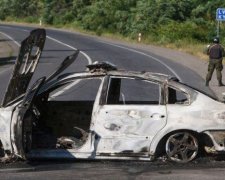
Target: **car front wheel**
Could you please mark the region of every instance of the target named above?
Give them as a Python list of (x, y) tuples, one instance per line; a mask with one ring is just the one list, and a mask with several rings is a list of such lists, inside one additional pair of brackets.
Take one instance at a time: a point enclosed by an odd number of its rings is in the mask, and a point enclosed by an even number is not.
[(166, 147), (166, 152), (169, 159), (175, 162), (184, 163), (191, 161), (197, 156), (199, 148), (199, 146), (197, 138), (195, 136), (188, 132), (178, 132), (169, 136), (166, 142), (165, 149)]

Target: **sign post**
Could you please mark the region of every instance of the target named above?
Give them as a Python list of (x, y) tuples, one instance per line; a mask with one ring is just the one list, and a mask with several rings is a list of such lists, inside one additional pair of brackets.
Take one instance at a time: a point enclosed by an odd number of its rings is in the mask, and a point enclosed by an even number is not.
[(220, 27), (220, 21), (225, 21), (225, 8), (218, 8), (216, 12), (216, 20), (218, 21), (217, 26), (217, 37), (219, 37)]

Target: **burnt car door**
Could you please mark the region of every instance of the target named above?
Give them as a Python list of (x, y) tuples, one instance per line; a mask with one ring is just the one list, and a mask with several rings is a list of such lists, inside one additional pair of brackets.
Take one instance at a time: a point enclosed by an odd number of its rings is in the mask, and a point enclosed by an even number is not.
[(36, 81), (28, 90), (23, 98), (22, 103), (21, 103), (17, 106), (16, 107), (13, 113), (11, 127), (11, 138), (14, 151), (15, 154), (20, 157), (25, 158), (25, 154), (31, 150), (32, 142), (32, 127), (33, 119), (35, 119), (36, 118), (32, 116), (36, 116), (39, 113), (37, 109), (33, 106), (33, 102), (34, 102), (36, 98), (40, 98), (37, 93), (40, 93), (42, 86), (44, 90), (45, 89), (44, 85), (48, 86), (47, 82), (48, 83), (58, 75), (76, 60), (78, 56), (79, 52), (79, 50), (76, 51), (71, 55), (65, 58), (65, 59), (59, 66), (54, 73), (51, 74), (48, 78), (44, 77), (41, 78)]
[(2, 104), (1, 103), (2, 107), (6, 107), (8, 103), (12, 101), (16, 98), (25, 93), (28, 87), (30, 81), (33, 75), (39, 61), (42, 51), (43, 50), (46, 38), (46, 33), (44, 29), (36, 29), (32, 31), (31, 31), (30, 35), (24, 40), (22, 41), (18, 56), (16, 60), (16, 61), (13, 72), (6, 91)]
[(48, 84), (47, 83), (53, 79), (69, 66), (71, 64), (75, 61), (78, 56), (79, 52), (79, 50), (76, 51), (76, 52), (69, 56), (65, 58), (65, 59), (59, 66), (55, 72), (51, 74), (48, 78), (43, 77), (37, 80), (28, 90), (23, 98), (22, 102), (17, 106), (16, 107), (13, 113), (11, 127), (11, 138), (14, 151), (14, 154), (22, 158), (26, 158), (26, 153), (27, 153), (31, 150), (32, 146), (32, 127), (33, 121), (38, 114), (39, 113), (33, 103), (36, 99), (37, 98), (41, 98), (38, 96), (40, 92), (44, 90), (40, 90), (41, 88), (45, 89), (44, 85), (48, 86)]
[(132, 155), (148, 156), (150, 144), (155, 135), (166, 125), (167, 114), (166, 113), (166, 106), (162, 102), (162, 88), (160, 83), (141, 79), (125, 77), (111, 77), (105, 91), (107, 92), (105, 100), (99, 107), (95, 123), (95, 130), (99, 137), (99, 141), (97, 149), (97, 154), (102, 155), (106, 154), (112, 156), (134, 156)]
[(32, 141), (32, 129), (33, 117), (31, 117), (35, 115), (35, 109), (31, 108), (38, 92), (45, 81), (45, 77), (38, 79), (30, 88), (25, 95), (24, 99), (20, 105), (16, 107), (15, 111), (13, 113), (11, 127), (11, 137), (13, 148), (14, 154), (22, 158), (25, 158), (25, 153), (29, 151), (31, 149)]

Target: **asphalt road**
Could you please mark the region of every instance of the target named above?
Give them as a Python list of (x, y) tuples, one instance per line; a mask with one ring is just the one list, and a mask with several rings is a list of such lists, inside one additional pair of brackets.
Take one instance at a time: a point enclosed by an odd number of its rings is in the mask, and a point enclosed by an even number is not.
[[(53, 72), (55, 68), (59, 65), (66, 56), (72, 54), (75, 49), (81, 50), (78, 60), (66, 70), (66, 72), (81, 71), (85, 70), (85, 66), (95, 61), (108, 61), (114, 63), (121, 69), (140, 71), (148, 71), (169, 74), (177, 77), (183, 82), (207, 92), (211, 93), (209, 89), (204, 86), (204, 80), (197, 74), (193, 71), (179, 64), (167, 59), (155, 55), (150, 52), (138, 49), (134, 49), (123, 45), (113, 43), (113, 41), (104, 41), (94, 37), (63, 31), (47, 29), (47, 41), (39, 64), (34, 76), (33, 81), (41, 76), (47, 76)], [(90, 162), (48, 162), (28, 163), (30, 162), (12, 164), (0, 167), (0, 179), (182, 179), (204, 179), (224, 179), (224, 172), (223, 168), (225, 165), (224, 161), (209, 161), (201, 158), (199, 163), (197, 160), (189, 165), (176, 165), (169, 163), (164, 163), (163, 161), (150, 163), (148, 162), (135, 162), (131, 161), (125, 162), (112, 162), (108, 161)], [(18, 45), (28, 35), (30, 30), (35, 29), (30, 27), (4, 25), (0, 25), (0, 32), (4, 33), (6, 39)], [(12, 68), (8, 68), (4, 72), (0, 72), (0, 80), (1, 84), (0, 91), (1, 98), (10, 75)]]
[(25, 162), (19, 162), (5, 165), (0, 168), (0, 175), (1, 179), (14, 180), (12, 179), (22, 180), (27, 179), (38, 180), (53, 179), (57, 180), (72, 179), (99, 179), (111, 180), (118, 179), (131, 180), (135, 179), (158, 180), (181, 180), (179, 179), (188, 180), (190, 179), (195, 180), (210, 180), (214, 179), (223, 180), (225, 175), (224, 167), (225, 163), (224, 161), (217, 161), (207, 158), (203, 158), (187, 164), (176, 164), (159, 160), (154, 162), (122, 161), (54, 161)]

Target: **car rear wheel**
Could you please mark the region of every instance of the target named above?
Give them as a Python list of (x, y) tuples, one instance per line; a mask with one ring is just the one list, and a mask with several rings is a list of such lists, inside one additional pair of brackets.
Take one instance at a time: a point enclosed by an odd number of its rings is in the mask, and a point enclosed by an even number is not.
[(184, 163), (191, 161), (198, 155), (199, 146), (197, 138), (195, 136), (188, 132), (177, 132), (177, 133), (170, 135), (167, 140), (165, 146), (167, 155), (169, 159), (175, 162)]

